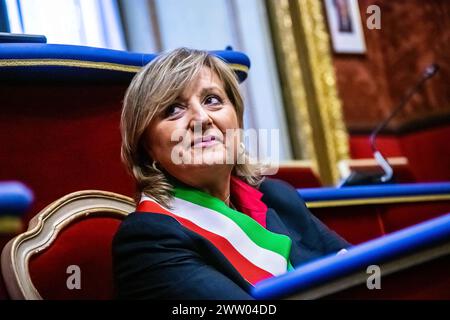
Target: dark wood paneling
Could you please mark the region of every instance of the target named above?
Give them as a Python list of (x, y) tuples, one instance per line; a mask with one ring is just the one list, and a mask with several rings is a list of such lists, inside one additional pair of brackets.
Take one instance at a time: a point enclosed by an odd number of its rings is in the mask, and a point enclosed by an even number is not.
[[(399, 0), (395, 1), (383, 0), (360, 0), (359, 3), (367, 49), (365, 55), (350, 55), (334, 54), (334, 64), (336, 72), (338, 89), (343, 105), (345, 121), (349, 130), (370, 130), (396, 106), (405, 92), (417, 81), (426, 66), (433, 62), (440, 64), (440, 72), (432, 79), (413, 98), (402, 113), (397, 116), (391, 124), (390, 129), (395, 130), (411, 122), (450, 113), (450, 91), (448, 87), (450, 83), (450, 17), (450, 1), (444, 0)], [(381, 7), (381, 30), (369, 30), (365, 27), (366, 9), (371, 3)]]

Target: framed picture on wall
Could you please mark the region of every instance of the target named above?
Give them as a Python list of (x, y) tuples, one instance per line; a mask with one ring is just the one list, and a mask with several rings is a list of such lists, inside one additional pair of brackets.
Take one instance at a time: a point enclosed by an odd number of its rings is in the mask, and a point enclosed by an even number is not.
[(341, 53), (362, 54), (366, 52), (366, 49), (359, 8), (357, 0), (324, 0), (325, 6), (334, 52)]

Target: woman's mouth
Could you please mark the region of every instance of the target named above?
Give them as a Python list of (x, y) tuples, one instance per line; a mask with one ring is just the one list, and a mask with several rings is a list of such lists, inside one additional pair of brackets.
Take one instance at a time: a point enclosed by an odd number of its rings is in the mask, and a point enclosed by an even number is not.
[(209, 135), (198, 138), (194, 139), (194, 140), (191, 145), (194, 148), (203, 148), (210, 147), (219, 143), (221, 143), (221, 139), (219, 137), (212, 135)]

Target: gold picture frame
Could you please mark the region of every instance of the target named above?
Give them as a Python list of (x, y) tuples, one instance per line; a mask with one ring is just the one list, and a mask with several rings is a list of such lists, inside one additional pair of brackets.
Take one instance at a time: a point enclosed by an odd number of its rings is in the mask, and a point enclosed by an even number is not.
[(335, 53), (356, 54), (363, 54), (366, 52), (366, 48), (359, 7), (357, 0), (324, 0), (326, 14), (333, 47)]

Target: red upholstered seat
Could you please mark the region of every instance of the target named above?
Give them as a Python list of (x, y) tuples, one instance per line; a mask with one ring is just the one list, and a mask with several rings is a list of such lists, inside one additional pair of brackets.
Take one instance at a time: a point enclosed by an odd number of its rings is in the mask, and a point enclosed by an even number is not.
[(130, 212), (134, 210), (134, 204), (131, 198), (108, 192), (98, 191), (81, 191), (67, 195), (48, 206), (31, 220), (27, 231), (17, 236), (6, 245), (2, 253), (2, 271), (9, 296), (14, 299), (110, 299), (114, 297), (112, 270), (111, 247), (112, 239), (122, 219)]

